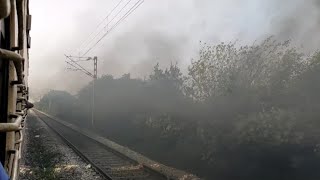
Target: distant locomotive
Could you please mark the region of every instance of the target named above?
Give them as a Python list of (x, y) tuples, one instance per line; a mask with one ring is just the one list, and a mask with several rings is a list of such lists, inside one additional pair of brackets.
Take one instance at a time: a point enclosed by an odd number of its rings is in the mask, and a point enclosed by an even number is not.
[(31, 27), (31, 16), (29, 13), (29, 0), (0, 0), (0, 71), (0, 151), (0, 160), (10, 178), (14, 180), (18, 178), (19, 168), (19, 160), (21, 157), (21, 147), (23, 139), (24, 130), (23, 129), (27, 111), (30, 105), (28, 102), (28, 84), (29, 54), (30, 43), (31, 39), (29, 35)]

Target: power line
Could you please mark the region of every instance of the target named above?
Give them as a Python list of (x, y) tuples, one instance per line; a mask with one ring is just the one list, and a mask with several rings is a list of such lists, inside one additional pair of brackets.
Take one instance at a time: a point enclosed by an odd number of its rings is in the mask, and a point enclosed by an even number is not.
[(70, 55), (67, 57), (74, 58), (82, 59), (86, 59), (90, 60), (92, 58), (88, 56), (74, 56)]
[(75, 60), (73, 61), (77, 62), (90, 61), (92, 59), (87, 59), (83, 60)]
[[(76, 62), (82, 61), (86, 61), (91, 60), (91, 58), (86, 59), (85, 55), (89, 52), (106, 36), (122, 22), (134, 11), (145, 1), (143, 0), (139, 0), (125, 12), (125, 14), (121, 16), (119, 20), (115, 22), (115, 24), (109, 29), (108, 30), (108, 26), (112, 21), (113, 23), (114, 19), (118, 17), (121, 12), (125, 9), (132, 0), (128, 0), (127, 2), (116, 14), (107, 24), (90, 40), (86, 40), (80, 45), (79, 50), (79, 57), (65, 55), (66, 58), (70, 60), (65, 62), (75, 68), (74, 71), (80, 71), (93, 78), (93, 85), (92, 106), (92, 125), (94, 128), (94, 107), (95, 101), (94, 103), (95, 95), (95, 81), (97, 78), (97, 63), (98, 59), (95, 55), (92, 59), (93, 60), (94, 64), (94, 74), (91, 73), (84, 68), (79, 64)], [(112, 13), (112, 12), (116, 10), (122, 2), (124, 0), (121, 0), (104, 19), (100, 22), (96, 28), (96, 30), (98, 30), (100, 26)], [(91, 43), (92, 42), (94, 43), (84, 54), (81, 55), (81, 50), (87, 48)], [(103, 35), (95, 43), (94, 42), (97, 37), (101, 34), (102, 31)], [(93, 31), (89, 36), (87, 39), (91, 39), (89, 38), (97, 31)], [(73, 58), (78, 58), (78, 61), (73, 60)], [(83, 47), (85, 48), (82, 48), (83, 46), (86, 42), (89, 42)], [(107, 29), (107, 32), (104, 32), (103, 31)]]
[(125, 7), (127, 7), (127, 5), (133, 0), (129, 0), (117, 13), (107, 24), (108, 25), (106, 25), (92, 38), (87, 44), (84, 48), (85, 48), (99, 35), (112, 21), (122, 12)]
[(74, 68), (78, 70), (82, 70), (78, 68), (69, 62), (67, 61), (65, 61), (65, 62)]
[(105, 20), (108, 19), (108, 18), (113, 12), (124, 0), (120, 0), (117, 5), (113, 8), (103, 20), (96, 26), (94, 31), (90, 34), (86, 40), (82, 43), (81, 44), (79, 49), (81, 49), (81, 48), (90, 38), (96, 31)]
[(126, 14), (121, 17), (121, 19), (116, 22), (116, 24), (111, 27), (110, 30), (107, 31), (98, 41), (85, 52), (82, 56), (84, 56), (96, 46), (102, 39), (106, 36), (115, 28), (123, 21), (133, 12), (144, 2), (144, 0), (140, 0), (136, 2), (126, 13)]
[(127, 13), (121, 17), (121, 19), (116, 22), (116, 24), (111, 27), (110, 30), (107, 31), (93, 46), (86, 51), (83, 55), (85, 55), (97, 45), (103, 38), (107, 35), (115, 28), (124, 20), (134, 11), (144, 2), (144, 0), (140, 0), (136, 2), (134, 6), (130, 7), (132, 8), (128, 10), (130, 11), (127, 11)]
[[(97, 63), (98, 59), (97, 56), (92, 57), (86, 59), (91, 60), (93, 60), (93, 64), (94, 68), (93, 70), (93, 74), (88, 71), (85, 69), (79, 64), (72, 59), (72, 56), (70, 56), (64, 55), (72, 62), (70, 62), (66, 60), (66, 63), (70, 65), (76, 69), (68, 68), (74, 71), (78, 71), (79, 70), (89, 76), (93, 78), (92, 85), (93, 85), (92, 88), (92, 114), (91, 119), (92, 127), (94, 127), (94, 115), (95, 97), (95, 82), (98, 76), (97, 77), (98, 61)], [(79, 57), (79, 59), (82, 58), (84, 57)]]
[(89, 61), (93, 59), (90, 57), (86, 57), (76, 56), (72, 56), (70, 55), (67, 57), (71, 58), (75, 58), (80, 60), (73, 60), (74, 62), (78, 62)]
[(74, 71), (79, 71), (80, 69), (67, 68), (66, 67), (67, 70)]
[[(104, 29), (112, 22), (113, 22), (113, 21), (127, 6), (132, 0), (129, 0), (116, 14), (107, 24), (108, 25), (106, 25), (92, 38), (83, 49), (84, 49), (89, 45), (90, 45), (91, 42), (96, 38), (97, 38), (100, 33), (103, 32)], [(78, 52), (81, 52), (81, 48), (80, 51)], [(140, 1), (142, 0), (138, 0)]]
[[(66, 58), (70, 60), (65, 62), (74, 68), (74, 69), (71, 70), (79, 71), (78, 70), (94, 78), (97, 78), (92, 73), (88, 71), (83, 67), (79, 64), (77, 62), (83, 61), (87, 61), (92, 60), (92, 58), (91, 57), (87, 57), (83, 56), (85, 55), (91, 50), (106, 36), (122, 22), (133, 12), (145, 1), (143, 0), (138, 0), (131, 8), (122, 15), (118, 21), (116, 21), (114, 25), (105, 33), (81, 56), (79, 52), (79, 56), (74, 56), (68, 55), (70, 56), (65, 55)], [(129, 0), (117, 13), (108, 23), (106, 26), (104, 26), (102, 30), (97, 34), (95, 36), (89, 43), (86, 47), (90, 44), (91, 41), (95, 40), (95, 39), (102, 31), (104, 29), (121, 13), (132, 0)], [(116, 6), (109, 14), (108, 16), (120, 5), (123, 0), (121, 0)], [(96, 56), (93, 58), (94, 62), (94, 66), (96, 70), (97, 59)], [(98, 28), (102, 23), (102, 22), (97, 26)], [(79, 60), (74, 60), (76, 58)]]
[[(76, 71), (80, 71), (89, 76), (93, 76), (91, 74), (81, 69), (77, 68), (74, 66), (72, 66), (76, 68), (72, 69), (72, 70)], [(68, 62), (67, 62), (70, 66), (72, 64)], [(70, 67), (70, 69), (71, 69), (71, 68)]]
[(85, 73), (85, 74), (90, 76), (90, 74), (89, 74), (81, 69), (80, 69), (71, 63), (67, 61), (64, 61), (75, 69), (69, 68), (67, 68), (67, 69), (75, 71), (80, 71), (84, 73)]
[[(68, 64), (73, 66), (74, 67), (79, 69), (86, 74), (92, 77), (93, 77), (92, 73), (91, 73), (84, 68), (79, 64), (76, 62), (70, 57), (66, 55), (65, 54), (66, 58), (68, 58), (71, 62), (73, 63), (71, 63), (67, 61), (66, 61)], [(77, 66), (79, 67), (76, 67)]]

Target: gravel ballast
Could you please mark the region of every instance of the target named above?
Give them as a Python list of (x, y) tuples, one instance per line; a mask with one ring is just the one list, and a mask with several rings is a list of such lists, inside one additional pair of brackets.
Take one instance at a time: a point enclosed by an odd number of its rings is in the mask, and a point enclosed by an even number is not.
[(92, 169), (90, 164), (88, 164), (82, 160), (79, 156), (75, 154), (73, 150), (64, 143), (57, 134), (56, 134), (42, 121), (37, 117), (35, 115), (33, 111), (30, 111), (26, 123), (24, 140), (22, 154), (22, 158), (20, 161), (20, 179), (24, 180), (35, 179), (66, 179), (70, 180), (74, 179), (89, 180), (99, 180), (104, 179)]

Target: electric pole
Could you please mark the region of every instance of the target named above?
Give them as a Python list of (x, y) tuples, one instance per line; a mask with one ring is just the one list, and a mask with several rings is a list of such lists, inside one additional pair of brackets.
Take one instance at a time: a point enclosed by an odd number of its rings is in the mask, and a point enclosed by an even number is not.
[(94, 127), (94, 117), (95, 101), (95, 82), (97, 78), (97, 56), (94, 56), (93, 60), (94, 64), (94, 70), (93, 81), (93, 85), (92, 90), (93, 88), (92, 94), (93, 92), (92, 97), (92, 115), (91, 122), (93, 129)]
[[(77, 57), (73, 56), (69, 56), (65, 55), (66, 59), (67, 57), (66, 63), (72, 67), (67, 69), (69, 69), (75, 71), (80, 71), (89, 76), (92, 77), (93, 81), (92, 92), (92, 96), (91, 115), (91, 123), (93, 129), (94, 127), (94, 118), (95, 100), (95, 82), (98, 76), (97, 75), (97, 69), (98, 65), (97, 63), (98, 59), (97, 56), (91, 57), (80, 57), (82, 56)], [(78, 62), (83, 61), (91, 61), (89, 60), (93, 60), (93, 73), (90, 72), (80, 65)], [(79, 60), (74, 60), (74, 58), (76, 58)]]
[[(80, 71), (93, 78), (92, 97), (92, 113), (91, 122), (93, 128), (94, 126), (94, 117), (95, 95), (95, 82), (97, 78), (97, 60), (98, 60), (97, 56), (91, 57), (85, 57), (91, 50), (95, 48), (97, 44), (101, 41), (108, 35), (120, 24), (125, 21), (127, 17), (131, 15), (138, 7), (144, 3), (144, 0), (136, 0), (130, 4), (131, 0), (130, 0), (125, 3), (121, 4), (122, 1), (119, 1), (118, 3), (111, 11), (98, 25), (93, 32), (89, 35), (88, 39), (83, 42), (80, 46), (78, 53), (79, 53), (78, 57), (74, 56), (69, 56), (65, 55), (67, 59), (66, 63), (71, 66), (70, 70), (76, 71)], [(76, 62), (83, 61), (88, 61), (93, 60), (94, 69), (92, 73), (88, 71)], [(110, 15), (114, 18), (109, 19)], [(77, 58), (79, 60), (73, 60)], [(114, 15), (111, 13), (115, 12)]]

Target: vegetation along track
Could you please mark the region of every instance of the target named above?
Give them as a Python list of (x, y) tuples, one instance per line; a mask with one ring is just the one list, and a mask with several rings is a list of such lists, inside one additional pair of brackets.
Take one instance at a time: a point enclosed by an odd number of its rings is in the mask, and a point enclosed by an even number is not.
[(40, 112), (35, 110), (35, 114), (60, 136), (64, 142), (70, 146), (76, 153), (87, 161), (98, 171), (107, 179), (118, 180), (158, 180), (167, 179), (166, 177), (145, 167), (138, 163), (121, 154), (114, 151), (108, 147), (81, 133), (72, 129), (44, 114)]

